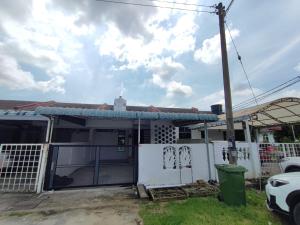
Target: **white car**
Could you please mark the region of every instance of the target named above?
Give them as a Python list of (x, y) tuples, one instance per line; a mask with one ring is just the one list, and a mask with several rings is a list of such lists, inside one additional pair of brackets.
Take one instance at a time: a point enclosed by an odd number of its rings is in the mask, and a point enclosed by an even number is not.
[(282, 158), (280, 162), (280, 165), (282, 172), (286, 173), (289, 172), (300, 172), (300, 157), (284, 157), (286, 158)]
[(294, 221), (296, 225), (300, 225), (300, 172), (293, 172), (289, 173), (285, 173), (273, 176), (269, 178), (266, 187), (267, 202), (267, 206), (270, 210), (279, 212), (290, 215)]

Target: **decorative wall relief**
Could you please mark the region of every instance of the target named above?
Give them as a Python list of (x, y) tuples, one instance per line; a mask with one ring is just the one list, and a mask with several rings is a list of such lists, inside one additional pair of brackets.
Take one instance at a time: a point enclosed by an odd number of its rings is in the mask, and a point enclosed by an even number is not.
[[(238, 160), (250, 160), (250, 149), (246, 147), (239, 147), (241, 148), (237, 148), (237, 156)], [(229, 150), (227, 148), (223, 147), (222, 151), (222, 155), (223, 161), (225, 161), (229, 160)]]
[(176, 127), (169, 123), (165, 123), (159, 122), (161, 123), (156, 122), (152, 122), (151, 133), (151, 143), (160, 144), (175, 144), (176, 142), (177, 136)]
[(176, 169), (176, 148), (172, 146), (167, 146), (163, 148), (163, 169)]
[(192, 167), (191, 148), (188, 146), (183, 146), (179, 148), (179, 167), (182, 168), (190, 168)]

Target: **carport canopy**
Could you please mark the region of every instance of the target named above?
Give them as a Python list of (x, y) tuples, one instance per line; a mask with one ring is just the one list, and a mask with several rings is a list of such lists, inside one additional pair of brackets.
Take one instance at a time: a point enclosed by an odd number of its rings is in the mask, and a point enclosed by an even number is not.
[[(250, 125), (256, 127), (266, 127), (282, 125), (287, 124), (285, 125), (300, 123), (300, 98), (290, 97), (282, 98), (269, 102), (245, 109), (239, 111), (233, 112), (234, 122), (237, 123), (242, 122), (248, 120)], [(227, 115), (223, 114), (218, 116), (219, 120), (216, 122), (207, 123), (207, 127), (217, 127), (226, 125), (226, 116)], [(201, 124), (193, 125), (190, 126), (191, 129), (197, 129), (202, 128), (205, 126), (202, 122)]]

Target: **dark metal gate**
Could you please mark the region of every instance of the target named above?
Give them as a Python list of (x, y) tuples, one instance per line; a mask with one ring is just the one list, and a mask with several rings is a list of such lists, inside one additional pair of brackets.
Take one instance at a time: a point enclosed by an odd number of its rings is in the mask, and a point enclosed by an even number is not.
[(133, 146), (94, 145), (51, 145), (49, 154), (47, 174), (45, 182), (45, 188), (49, 190), (74, 187), (85, 187), (90, 186), (132, 184), (136, 183), (137, 175), (137, 152)]

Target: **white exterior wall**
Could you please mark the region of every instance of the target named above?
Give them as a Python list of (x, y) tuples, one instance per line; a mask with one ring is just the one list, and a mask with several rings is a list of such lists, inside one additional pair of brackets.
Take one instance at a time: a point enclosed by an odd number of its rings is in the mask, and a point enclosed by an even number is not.
[[(208, 164), (206, 150), (206, 146), (203, 144), (189, 144), (185, 145), (179, 144), (172, 144), (176, 149), (176, 169), (169, 169), (171, 168), (163, 169), (163, 148), (169, 146), (169, 144), (164, 144), (160, 145), (154, 144), (141, 144), (139, 147), (139, 172), (138, 183), (141, 183), (147, 186), (154, 186), (175, 185), (189, 183), (198, 179), (208, 180)], [(183, 168), (180, 172), (179, 163), (178, 148), (182, 146), (188, 146), (191, 148), (192, 164), (192, 168)], [(181, 171), (181, 180), (180, 177), (180, 173)]]
[(225, 130), (218, 130), (210, 129), (212, 130), (208, 130), (208, 139), (211, 140), (223, 141), (224, 139), (223, 131)]
[[(144, 184), (146, 187), (161, 186), (171, 186), (180, 185), (193, 182), (200, 179), (207, 181), (210, 179), (217, 180), (217, 171), (215, 168), (215, 164), (229, 164), (228, 159), (227, 158), (223, 159), (223, 148), (227, 149), (227, 141), (221, 141), (208, 144), (209, 150), (209, 156), (207, 152), (206, 144), (143, 144), (139, 146), (139, 170), (138, 183)], [(250, 145), (245, 142), (237, 142), (237, 147), (239, 151), (239, 155), (238, 164), (244, 167), (248, 170), (245, 174), (245, 178), (249, 179), (252, 178), (258, 178), (260, 174), (260, 163), (258, 150), (258, 146), (255, 142)], [(191, 148), (192, 164), (192, 168), (187, 168), (179, 169), (179, 158), (178, 149), (183, 146), (188, 146)], [(173, 146), (176, 150), (176, 168), (164, 168), (163, 155), (163, 149), (169, 146)], [(249, 158), (247, 157), (249, 152)], [(210, 170), (208, 169), (210, 164)]]
[[(238, 152), (238, 165), (240, 165), (244, 167), (248, 170), (245, 174), (245, 178), (250, 179), (259, 177), (260, 173), (260, 165), (259, 152), (257, 143), (251, 143), (251, 147), (247, 142), (236, 142), (236, 144)], [(223, 148), (228, 148), (228, 142), (226, 141), (214, 141), (213, 144), (215, 156), (215, 163), (213, 164), (229, 164), (229, 162), (226, 158), (225, 162), (223, 159), (223, 154), (222, 152)], [(244, 159), (243, 151), (245, 148), (247, 155), (249, 150), (250, 158), (251, 159)], [(242, 149), (242, 152), (238, 151)], [(216, 175), (216, 170), (215, 173)]]
[(201, 139), (201, 131), (197, 130), (191, 130), (191, 139)]
[[(224, 139), (223, 131), (225, 130), (211, 129), (209, 129), (208, 132), (208, 139), (214, 141), (223, 141)], [(192, 139), (201, 139), (201, 131), (199, 130), (191, 130)]]

